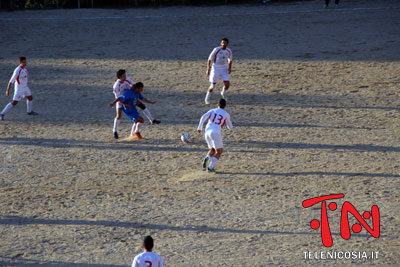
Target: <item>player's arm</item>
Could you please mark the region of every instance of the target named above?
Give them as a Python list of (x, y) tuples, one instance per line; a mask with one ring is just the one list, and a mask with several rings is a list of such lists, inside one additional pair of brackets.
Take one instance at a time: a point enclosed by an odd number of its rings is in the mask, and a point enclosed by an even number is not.
[(153, 104), (157, 103), (155, 101), (151, 101), (145, 98), (144, 97), (141, 93), (139, 96), (139, 100), (147, 103)]
[(164, 262), (161, 256), (160, 255), (159, 267), (165, 267)]
[(207, 64), (207, 71), (206, 73), (208, 77), (210, 75), (210, 71), (212, 66), (212, 62), (215, 56), (217, 49), (218, 48), (214, 48), (210, 55), (209, 56)]
[(132, 264), (132, 267), (139, 267), (139, 265), (137, 257), (135, 257)]
[(232, 60), (229, 60), (228, 65), (228, 74), (231, 74), (232, 62)]
[(111, 108), (114, 107), (115, 104), (120, 101), (119, 98), (117, 98), (111, 103), (107, 105)]
[(142, 101), (150, 104), (154, 104), (157, 102), (155, 101), (151, 101), (145, 98), (144, 98), (140, 100), (142, 100)]
[(233, 128), (233, 126), (229, 115), (226, 120), (226, 125), (229, 130), (232, 130)]
[(134, 80), (132, 80), (128, 77), (125, 79), (128, 81), (130, 88), (133, 88), (135, 86), (135, 82), (132, 81)]
[(198, 130), (198, 133), (201, 133), (204, 123), (208, 118), (210, 118), (212, 111), (213, 110), (210, 110), (201, 117), (197, 130)]
[(114, 105), (118, 102), (119, 102), (124, 105), (124, 106), (128, 108), (132, 108), (132, 106), (123, 102), (120, 98), (117, 98), (111, 103), (107, 105), (111, 108), (115, 106)]
[(212, 66), (212, 60), (209, 59), (207, 63), (207, 72), (206, 73), (208, 77), (210, 75), (210, 71)]
[(13, 84), (15, 83), (18, 75), (18, 69), (19, 68), (15, 69), (11, 78), (7, 87), (6, 94), (6, 96), (9, 96), (9, 92), (12, 85)]
[(13, 83), (9, 82), (9, 83), (6, 90), (6, 96), (9, 96), (9, 92), (11, 87)]
[(232, 64), (232, 52), (229, 53), (228, 64), (228, 74), (232, 73), (231, 72)]

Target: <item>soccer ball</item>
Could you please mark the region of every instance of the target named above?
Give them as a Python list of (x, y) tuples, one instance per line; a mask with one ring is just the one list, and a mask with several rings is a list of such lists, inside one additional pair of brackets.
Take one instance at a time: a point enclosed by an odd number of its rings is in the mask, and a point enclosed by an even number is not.
[(189, 133), (183, 133), (181, 136), (181, 141), (185, 143), (188, 143), (189, 141), (189, 137), (190, 137)]

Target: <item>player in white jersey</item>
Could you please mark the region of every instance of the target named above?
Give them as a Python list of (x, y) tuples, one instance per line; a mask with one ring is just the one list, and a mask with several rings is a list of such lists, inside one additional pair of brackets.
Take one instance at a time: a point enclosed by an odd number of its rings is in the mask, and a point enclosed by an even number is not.
[(210, 97), (217, 82), (219, 78), (224, 82), (224, 86), (221, 92), (222, 98), (226, 99), (226, 92), (230, 85), (229, 74), (231, 73), (232, 61), (232, 51), (227, 47), (229, 43), (228, 37), (221, 40), (221, 46), (214, 48), (209, 56), (207, 66), (207, 71), (206, 73), (209, 78), (210, 86), (206, 95), (205, 100), (205, 104), (210, 104)]
[(6, 92), (6, 96), (9, 96), (9, 92), (11, 87), (13, 83), (15, 83), (14, 90), (14, 94), (12, 102), (8, 103), (5, 107), (0, 114), (2, 120), (4, 120), (4, 115), (10, 111), (15, 105), (17, 105), (20, 100), (25, 97), (27, 98), (27, 115), (39, 115), (32, 110), (33, 103), (32, 102), (32, 94), (28, 86), (28, 76), (27, 61), (25, 57), (20, 57), (19, 62), (19, 66), (15, 69), (13, 74), (9, 82)]
[[(116, 99), (123, 95), (126, 91), (133, 87), (135, 84), (131, 79), (126, 76), (126, 71), (122, 69), (121, 69), (117, 71), (116, 75), (118, 79), (117, 80), (114, 84), (113, 88), (113, 92), (115, 96)], [(122, 104), (118, 102), (117, 101), (116, 108), (116, 116), (114, 120), (114, 124), (113, 129), (114, 138), (117, 139), (119, 138), (118, 133), (118, 129), (122, 112)], [(146, 107), (144, 104), (139, 101), (138, 100), (137, 105), (137, 106), (142, 109), (145, 115), (149, 120), (151, 124), (159, 124), (160, 122), (159, 120), (155, 120), (152, 116), (150, 112)]]
[[(221, 132), (221, 128), (226, 124), (227, 128), (231, 130), (233, 127), (230, 117), (229, 113), (224, 109), (226, 105), (225, 99), (220, 99), (218, 106), (218, 108), (212, 109), (210, 110), (201, 117), (198, 127), (198, 132), (201, 133), (203, 126), (204, 122), (208, 119), (205, 131), (205, 139), (208, 145), (209, 150), (207, 155), (204, 159), (203, 164), (203, 168), (209, 172), (216, 172), (214, 168), (215, 164), (220, 158), (222, 154), (223, 150), (223, 142)], [(210, 160), (209, 166), (207, 165)]]
[(164, 263), (162, 257), (159, 255), (151, 251), (153, 250), (154, 244), (153, 238), (150, 236), (148, 236), (144, 238), (144, 239), (142, 247), (144, 248), (144, 252), (136, 256), (133, 261), (132, 266), (133, 267), (164, 267)]

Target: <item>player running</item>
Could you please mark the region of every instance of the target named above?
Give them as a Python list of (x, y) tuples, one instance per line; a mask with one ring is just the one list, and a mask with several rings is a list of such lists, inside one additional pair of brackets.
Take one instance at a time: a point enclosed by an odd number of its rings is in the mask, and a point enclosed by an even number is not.
[[(204, 122), (208, 119), (205, 131), (205, 139), (208, 145), (209, 151), (203, 162), (203, 168), (209, 172), (216, 172), (214, 168), (215, 165), (220, 158), (222, 154), (223, 150), (223, 142), (221, 132), (221, 128), (226, 124), (228, 129), (232, 130), (233, 128), (229, 113), (224, 109), (226, 105), (225, 99), (220, 99), (218, 106), (218, 108), (212, 109), (210, 110), (201, 117), (198, 127), (198, 132), (201, 133), (203, 126)], [(210, 160), (209, 166), (207, 165)]]
[(221, 92), (222, 99), (226, 99), (226, 92), (230, 86), (229, 77), (230, 72), (231, 74), (232, 60), (232, 51), (227, 47), (229, 43), (228, 37), (221, 40), (221, 46), (214, 48), (209, 56), (207, 66), (207, 71), (206, 73), (209, 78), (209, 82), (211, 83), (205, 98), (205, 103), (210, 105), (210, 97), (212, 93), (216, 83), (217, 83), (218, 79), (222, 79), (224, 83), (223, 89)]
[(142, 246), (144, 250), (145, 251), (135, 257), (132, 264), (132, 267), (164, 267), (164, 263), (162, 257), (159, 255), (151, 251), (153, 250), (154, 244), (153, 238), (150, 236), (148, 236), (144, 238), (144, 240)]
[(28, 75), (27, 62), (26, 57), (19, 57), (19, 66), (15, 69), (13, 74), (9, 82), (6, 92), (6, 96), (9, 96), (11, 86), (15, 82), (14, 90), (14, 94), (12, 102), (8, 103), (5, 108), (0, 112), (1, 120), (5, 120), (4, 119), (5, 114), (9, 112), (13, 107), (17, 105), (20, 100), (25, 97), (27, 98), (27, 115), (39, 115), (32, 110), (33, 103), (32, 102), (32, 94), (28, 86)]
[[(116, 98), (120, 97), (122, 95), (132, 87), (136, 84), (130, 79), (130, 78), (126, 76), (126, 71), (122, 69), (121, 69), (117, 71), (116, 75), (118, 79), (117, 80), (114, 84), (113, 88), (113, 92)], [(114, 124), (113, 129), (114, 138), (117, 139), (119, 138), (118, 133), (118, 129), (122, 112), (122, 104), (118, 102), (116, 106), (116, 116), (114, 120)], [(154, 119), (149, 111), (144, 104), (139, 101), (137, 101), (137, 106), (142, 109), (145, 115), (149, 120), (151, 124), (158, 124), (161, 122), (159, 121)]]
[(116, 103), (120, 103), (122, 106), (122, 110), (129, 119), (134, 122), (130, 136), (135, 136), (139, 139), (143, 139), (139, 131), (142, 123), (144, 123), (143, 118), (139, 114), (136, 108), (138, 100), (141, 100), (147, 103), (153, 104), (157, 103), (144, 98), (142, 94), (144, 86), (142, 82), (138, 82), (132, 87), (128, 90), (122, 95), (115, 99), (109, 106), (109, 107), (113, 108)]

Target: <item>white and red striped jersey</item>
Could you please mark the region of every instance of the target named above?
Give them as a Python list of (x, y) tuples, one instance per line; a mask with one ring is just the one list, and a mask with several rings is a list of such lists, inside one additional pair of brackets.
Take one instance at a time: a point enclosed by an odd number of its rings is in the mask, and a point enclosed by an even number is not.
[(213, 62), (213, 67), (219, 68), (223, 68), (228, 66), (227, 65), (231, 60), (232, 62), (232, 52), (229, 48), (223, 49), (221, 47), (217, 47), (215, 48), (214, 48), (210, 55), (208, 59), (209, 60)]
[(15, 83), (15, 88), (19, 88), (19, 87), (23, 88), (28, 87), (28, 70), (26, 67), (22, 68), (23, 67), (19, 66), (14, 70), (14, 72), (9, 82), (11, 83)]
[(115, 95), (116, 98), (120, 97), (122, 95), (128, 90), (130, 89), (130, 87), (135, 85), (135, 84), (131, 79), (127, 77), (124, 82), (121, 83), (119, 79), (116, 81), (113, 87), (113, 91)]
[(233, 127), (230, 117), (229, 113), (225, 110), (221, 108), (216, 108), (210, 110), (201, 117), (198, 127), (198, 130), (202, 130), (204, 122), (208, 119), (208, 122), (206, 126), (206, 131), (209, 130), (214, 130), (220, 132), (222, 127), (226, 125), (228, 129), (232, 129)]
[(164, 263), (162, 257), (159, 255), (153, 252), (143, 252), (135, 257), (132, 264), (132, 267), (164, 267)]

